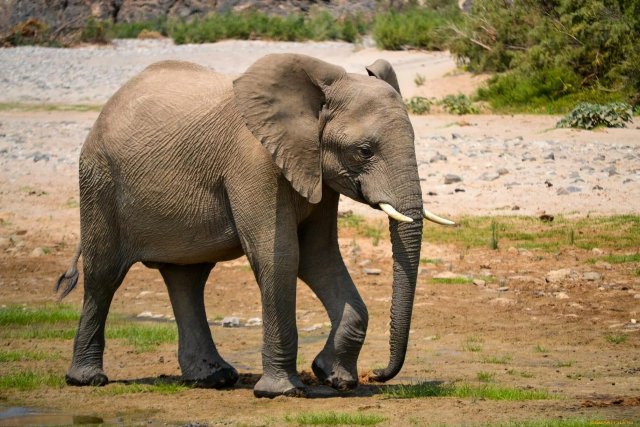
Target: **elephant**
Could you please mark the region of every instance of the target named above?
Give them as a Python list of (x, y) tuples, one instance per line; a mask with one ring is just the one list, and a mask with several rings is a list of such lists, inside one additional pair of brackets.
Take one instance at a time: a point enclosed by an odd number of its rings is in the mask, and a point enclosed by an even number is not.
[(105, 105), (82, 146), (79, 162), (80, 212), (80, 243), (69, 268), (58, 280), (55, 289), (64, 298), (78, 283), (78, 257), (83, 256), (84, 296), (67, 384), (103, 386), (109, 382), (103, 368), (105, 322), (112, 299), (130, 267), (138, 262), (160, 271), (167, 287), (178, 329), (178, 359), (183, 379), (207, 388), (232, 387), (240, 375), (217, 351), (205, 313), (203, 289), (214, 264), (246, 255), (259, 286), (263, 316), (262, 375), (254, 387), (255, 397), (311, 396), (314, 388), (303, 385), (296, 370), (298, 343), (295, 314), (297, 277), (306, 283), (321, 301), (332, 323), (326, 344), (311, 365), (321, 385), (344, 391), (358, 386), (357, 360), (364, 341), (368, 322), (368, 312), (341, 257), (337, 237), (337, 211), (340, 194), (388, 213), (393, 256), (393, 275), (389, 366), (372, 372), (372, 379), (384, 382), (398, 374), (405, 360), (421, 246), (423, 217), (445, 224), (452, 223), (424, 210), (416, 160), (413, 129), (400, 93), (396, 75), (388, 61), (378, 60), (361, 75), (308, 56), (296, 54), (270, 54), (258, 60), (235, 80), (197, 64), (171, 60), (152, 64), (121, 87)]

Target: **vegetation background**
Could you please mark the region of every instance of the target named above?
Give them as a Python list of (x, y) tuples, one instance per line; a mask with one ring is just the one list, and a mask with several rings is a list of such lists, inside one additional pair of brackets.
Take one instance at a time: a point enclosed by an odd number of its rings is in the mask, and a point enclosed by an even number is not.
[(379, 48), (393, 50), (407, 49), (450, 50), (462, 68), (477, 73), (494, 73), (488, 84), (477, 92), (476, 100), (484, 101), (495, 111), (561, 113), (568, 112), (581, 102), (604, 103), (621, 102), (638, 113), (640, 106), (640, 0), (476, 0), (464, 3), (467, 10), (463, 11), (456, 0), (388, 0), (375, 2), (357, 2), (356, 6), (349, 8), (335, 1), (308, 7), (267, 10), (248, 6), (240, 11), (229, 9), (185, 17), (167, 15), (141, 21), (118, 21), (114, 16), (101, 19), (89, 16), (80, 27), (66, 26), (51, 28), (36, 14), (12, 27), (1, 39), (5, 46), (32, 44), (67, 46), (82, 42), (105, 43), (114, 38), (140, 38), (171, 37), (176, 44), (213, 42), (223, 39), (260, 39), (284, 41), (321, 40), (341, 40), (357, 43), (370, 36)]

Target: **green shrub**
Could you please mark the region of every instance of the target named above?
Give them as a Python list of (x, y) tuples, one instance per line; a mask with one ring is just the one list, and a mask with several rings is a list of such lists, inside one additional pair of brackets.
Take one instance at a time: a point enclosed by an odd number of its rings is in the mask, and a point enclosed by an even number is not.
[(425, 114), (429, 112), (431, 107), (432, 101), (424, 97), (416, 96), (404, 100), (405, 105), (409, 113), (414, 114), (421, 115)]
[(452, 22), (460, 20), (461, 13), (457, 7), (448, 7), (438, 10), (439, 9), (423, 8), (416, 8), (400, 12), (393, 10), (375, 15), (372, 31), (372, 35), (378, 47), (382, 49), (399, 50), (410, 47), (432, 50), (443, 50), (447, 48), (447, 42), (449, 38), (449, 28)]
[(91, 43), (95, 43), (104, 44), (109, 42), (109, 38), (107, 34), (108, 30), (108, 24), (103, 21), (95, 20), (92, 16), (86, 23), (82, 29), (80, 35), (80, 40), (84, 42)]
[(556, 124), (556, 127), (563, 128), (578, 128), (590, 130), (598, 127), (617, 128), (626, 127), (626, 123), (632, 121), (632, 113), (630, 104), (617, 102), (604, 105), (598, 104), (582, 103), (577, 106), (565, 117)]
[(476, 114), (480, 111), (467, 96), (463, 94), (459, 94), (457, 95), (448, 95), (443, 98), (438, 102), (443, 108), (447, 112), (451, 114), (463, 115), (466, 114)]
[(471, 12), (454, 28), (450, 48), (460, 64), (475, 72), (509, 72), (489, 80), (488, 88), (478, 94), (488, 100), (493, 108), (502, 109), (513, 107), (555, 112), (566, 111), (578, 101), (595, 102), (627, 101), (634, 105), (640, 104), (640, 73), (636, 70), (640, 59), (640, 48), (637, 42), (640, 31), (640, 4), (637, 0), (623, 2), (615, 0), (556, 0), (543, 2), (502, 0), (475, 0)]

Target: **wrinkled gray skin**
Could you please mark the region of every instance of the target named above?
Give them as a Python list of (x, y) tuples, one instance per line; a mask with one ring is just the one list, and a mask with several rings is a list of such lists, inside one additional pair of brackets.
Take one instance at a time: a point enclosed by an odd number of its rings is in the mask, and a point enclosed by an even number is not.
[(81, 244), (69, 270), (59, 278), (58, 287), (65, 285), (63, 296), (74, 288), (78, 275), (75, 265), (81, 253), (84, 258), (84, 303), (67, 382), (76, 385), (104, 385), (109, 381), (103, 371), (104, 327), (112, 297), (131, 265), (137, 262), (159, 269), (167, 286), (179, 330), (179, 361), (184, 379), (208, 387), (226, 387), (235, 384), (239, 373), (218, 354), (207, 323), (203, 299), (203, 287), (214, 264), (246, 254), (259, 284), (263, 306), (263, 375), (253, 390), (256, 396), (312, 396), (313, 390), (304, 386), (296, 373), (297, 333), (295, 321), (296, 277), (303, 279), (326, 307), (332, 326), (326, 345), (313, 362), (312, 369), (322, 383), (337, 389), (354, 388), (358, 381), (356, 362), (367, 332), (368, 312), (341, 258), (337, 240), (337, 212), (339, 193), (376, 208), (383, 201), (414, 220), (411, 224), (389, 219), (394, 258), (389, 367), (375, 372), (373, 378), (383, 382), (395, 376), (402, 367), (407, 346), (422, 234), (422, 200), (414, 147), (414, 135), (391, 66), (381, 59), (368, 68), (369, 75), (348, 74), (341, 68), (304, 55), (272, 54), (259, 60), (234, 81), (192, 63), (170, 61), (153, 64), (119, 90), (105, 106), (82, 148), (80, 159)]

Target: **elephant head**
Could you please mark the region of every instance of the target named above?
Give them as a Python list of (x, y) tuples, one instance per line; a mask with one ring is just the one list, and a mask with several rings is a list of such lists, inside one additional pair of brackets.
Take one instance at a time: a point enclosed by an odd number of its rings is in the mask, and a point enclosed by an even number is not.
[(390, 359), (387, 368), (374, 372), (374, 379), (385, 382), (398, 373), (404, 362), (410, 326), (422, 237), (422, 221), (424, 213), (414, 145), (414, 132), (401, 97), (395, 73), (388, 62), (379, 60), (366, 69), (370, 75), (350, 74), (341, 68), (307, 56), (290, 54), (272, 54), (259, 60), (233, 83), (236, 103), (250, 131), (263, 144), (294, 189), (312, 203), (318, 203), (322, 197), (323, 183), (333, 190), (388, 214), (393, 252), (393, 289), (391, 313)]

